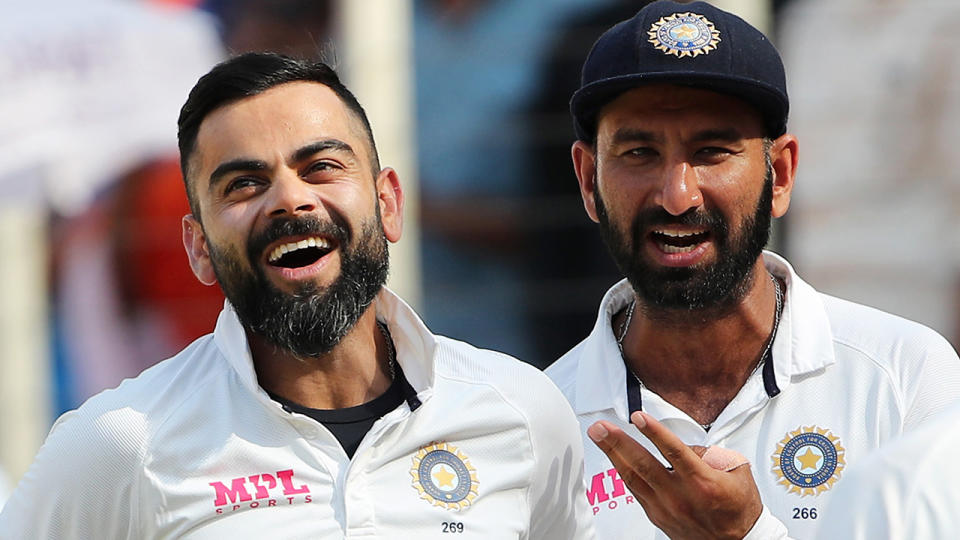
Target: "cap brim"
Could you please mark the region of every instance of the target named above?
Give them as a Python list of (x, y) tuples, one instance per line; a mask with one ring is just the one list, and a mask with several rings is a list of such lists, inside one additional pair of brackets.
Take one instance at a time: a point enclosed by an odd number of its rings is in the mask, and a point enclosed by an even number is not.
[(738, 97), (759, 110), (764, 118), (767, 135), (775, 137), (785, 134), (788, 111), (788, 103), (779, 91), (761, 82), (752, 79), (732, 77), (727, 74), (710, 74), (699, 72), (687, 72), (669, 71), (627, 75), (596, 81), (579, 89), (571, 98), (570, 107), (574, 120), (577, 137), (582, 140), (591, 140), (595, 133), (596, 116), (601, 108), (623, 92), (642, 85), (658, 83), (679, 85), (710, 90)]

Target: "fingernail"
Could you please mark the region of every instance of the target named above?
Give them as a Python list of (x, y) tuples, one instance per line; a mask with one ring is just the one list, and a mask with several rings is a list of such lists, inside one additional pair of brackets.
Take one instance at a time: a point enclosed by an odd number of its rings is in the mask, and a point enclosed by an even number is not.
[(595, 442), (599, 442), (606, 438), (609, 433), (607, 429), (602, 425), (598, 423), (593, 425), (588, 428), (587, 433), (590, 438)]
[(647, 423), (643, 414), (643, 413), (638, 411), (632, 414), (631, 417), (632, 422), (640, 429), (646, 428)]

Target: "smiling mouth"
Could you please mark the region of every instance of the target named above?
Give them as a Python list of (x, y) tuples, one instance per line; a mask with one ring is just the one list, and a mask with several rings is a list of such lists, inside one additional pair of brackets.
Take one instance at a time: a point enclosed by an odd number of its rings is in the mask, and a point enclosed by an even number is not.
[(697, 246), (709, 240), (710, 236), (709, 231), (704, 229), (700, 230), (657, 229), (651, 232), (650, 236), (652, 240), (661, 251), (668, 254), (677, 253), (684, 253), (693, 251)]
[(271, 251), (268, 257), (268, 262), (271, 266), (286, 268), (299, 268), (311, 265), (333, 250), (333, 243), (329, 239), (317, 236), (293, 242), (284, 243), (277, 246)]

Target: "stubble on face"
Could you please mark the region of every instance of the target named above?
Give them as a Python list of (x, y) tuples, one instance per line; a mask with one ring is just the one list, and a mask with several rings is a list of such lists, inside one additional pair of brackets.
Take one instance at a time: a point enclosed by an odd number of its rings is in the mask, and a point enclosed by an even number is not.
[[(209, 242), (211, 262), (218, 281), (226, 297), (234, 307), (242, 324), (248, 331), (261, 337), (274, 346), (299, 358), (319, 357), (333, 350), (369, 307), (387, 279), (389, 268), (387, 244), (378, 212), (362, 224), (355, 240), (344, 225), (331, 221), (322, 221), (315, 216), (276, 219), (265, 230), (251, 235), (247, 244), (247, 253), (242, 255), (235, 248), (221, 248)], [(340, 249), (341, 272), (330, 286), (322, 286), (309, 282), (301, 284), (291, 293), (282, 291), (267, 278), (260, 262), (264, 248), (276, 240), (293, 235), (322, 235), (334, 238)], [(241, 263), (245, 256), (247, 264)]]
[[(671, 320), (676, 314), (693, 313), (721, 315), (729, 311), (743, 299), (753, 282), (753, 268), (770, 236), (773, 183), (772, 164), (767, 156), (764, 184), (753, 214), (745, 217), (743, 223), (735, 230), (731, 230), (729, 220), (717, 209), (696, 208), (678, 216), (672, 215), (660, 207), (641, 210), (634, 216), (628, 231), (623, 231), (610, 218), (598, 188), (596, 192), (596, 208), (602, 237), (617, 266), (626, 277), (640, 300), (638, 308), (651, 319)], [(717, 259), (709, 265), (687, 268), (656, 267), (643, 253), (644, 233), (654, 226), (681, 225), (710, 228), (716, 249)], [(594, 173), (599, 187), (600, 181), (596, 168)]]

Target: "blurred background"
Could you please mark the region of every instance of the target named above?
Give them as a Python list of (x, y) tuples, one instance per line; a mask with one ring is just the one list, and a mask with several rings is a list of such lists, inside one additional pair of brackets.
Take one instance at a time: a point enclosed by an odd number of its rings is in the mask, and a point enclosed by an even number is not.
[[(176, 160), (177, 112), (197, 78), (230, 54), (263, 49), (325, 60), (336, 67), (369, 113), (383, 163), (398, 170), (408, 198), (405, 238), (392, 249), (391, 286), (417, 308), (433, 331), (515, 355), (542, 369), (579, 341), (592, 329), (601, 295), (619, 277), (582, 205), (568, 155), (573, 136), (567, 106), (591, 43), (609, 26), (632, 15), (647, 2), (635, 0), (0, 0), (0, 250), (0, 386), (0, 499), (25, 470), (55, 418), (92, 395), (144, 370), (212, 329), (223, 300), (219, 289), (200, 286), (191, 274), (180, 242), (180, 218), (188, 211)], [(772, 248), (787, 256), (805, 279), (823, 291), (875, 306), (930, 325), (956, 344), (960, 338), (960, 234), (960, 173), (951, 165), (960, 129), (960, 5), (955, 0), (729, 0), (712, 2), (737, 13), (767, 32), (784, 56), (791, 96), (790, 130), (801, 139), (799, 175), (789, 215), (778, 221)]]

